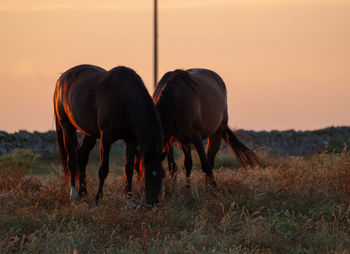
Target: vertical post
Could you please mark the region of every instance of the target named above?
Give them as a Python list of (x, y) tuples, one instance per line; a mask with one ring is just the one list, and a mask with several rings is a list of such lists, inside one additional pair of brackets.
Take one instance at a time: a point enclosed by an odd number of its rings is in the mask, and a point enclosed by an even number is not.
[(158, 11), (157, 0), (154, 0), (154, 88), (156, 87), (158, 78)]

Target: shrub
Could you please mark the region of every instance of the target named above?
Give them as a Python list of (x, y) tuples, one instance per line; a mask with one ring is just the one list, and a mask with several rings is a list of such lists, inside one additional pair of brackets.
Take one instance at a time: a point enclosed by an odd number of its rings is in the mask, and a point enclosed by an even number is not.
[(346, 150), (346, 142), (344, 138), (342, 137), (335, 137), (337, 138), (333, 139), (329, 145), (328, 149), (330, 153), (331, 152), (339, 153), (342, 152), (345, 148)]
[(31, 169), (35, 166), (38, 161), (40, 157), (40, 155), (34, 153), (29, 149), (15, 148), (11, 154), (0, 155), (0, 167), (1, 169), (6, 168), (10, 168), (8, 167), (15, 168), (20, 167), (26, 169), (26, 170)]

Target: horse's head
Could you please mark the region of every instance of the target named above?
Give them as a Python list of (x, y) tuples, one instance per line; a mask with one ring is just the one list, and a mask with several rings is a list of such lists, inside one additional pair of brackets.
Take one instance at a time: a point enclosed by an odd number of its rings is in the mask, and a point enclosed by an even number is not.
[(153, 159), (145, 158), (141, 160), (140, 166), (141, 176), (141, 182), (143, 187), (144, 185), (144, 190), (145, 200), (147, 204), (152, 205), (157, 204), (159, 201), (159, 196), (161, 189), (162, 185), (162, 181), (165, 175), (165, 173), (161, 163), (161, 158), (159, 155), (159, 158)]

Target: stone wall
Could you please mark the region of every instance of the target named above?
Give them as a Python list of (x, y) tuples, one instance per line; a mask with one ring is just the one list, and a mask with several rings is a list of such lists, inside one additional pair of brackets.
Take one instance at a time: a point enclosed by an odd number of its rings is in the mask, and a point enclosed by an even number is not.
[[(350, 146), (350, 127), (332, 127), (313, 131), (296, 131), (292, 130), (284, 131), (273, 131), (269, 132), (265, 131), (255, 132), (256, 131), (238, 130), (236, 132), (237, 137), (244, 143), (250, 147), (268, 149), (274, 152), (284, 155), (302, 155), (322, 152), (326, 150), (332, 151), (334, 149), (338, 150), (342, 148), (345, 142), (349, 148)], [(54, 131), (50, 131), (42, 133), (36, 132), (31, 133), (26, 131), (21, 131), (11, 134), (1, 131), (0, 132), (0, 154), (10, 153), (16, 148), (23, 148), (30, 149), (35, 153), (41, 154), (45, 156), (50, 155), (54, 155), (57, 151), (56, 134)]]
[(276, 153), (283, 155), (304, 155), (317, 153), (327, 151), (332, 151), (334, 150), (338, 152), (343, 148), (345, 143), (350, 148), (350, 127), (330, 127), (328, 128), (312, 131), (297, 131), (293, 130), (283, 131), (273, 131), (269, 132), (265, 131), (255, 132), (256, 131), (237, 130), (236, 133), (238, 138), (244, 143), (250, 147), (257, 148), (266, 148)]
[(18, 132), (10, 134), (0, 130), (0, 154), (10, 153), (16, 148), (20, 148), (31, 149), (35, 153), (40, 154), (45, 156), (50, 155), (57, 153), (57, 149), (56, 132), (54, 131), (50, 131), (41, 133), (36, 131), (32, 133), (25, 131), (21, 130)]

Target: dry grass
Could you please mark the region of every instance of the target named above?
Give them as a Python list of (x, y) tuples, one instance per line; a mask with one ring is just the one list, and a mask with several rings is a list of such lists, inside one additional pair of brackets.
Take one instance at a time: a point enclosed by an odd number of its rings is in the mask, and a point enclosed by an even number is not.
[[(88, 178), (90, 196), (74, 204), (69, 199), (69, 187), (63, 178), (63, 173), (35, 175), (29, 173), (32, 167), (38, 167), (37, 163), (10, 164), (7, 159), (1, 159), (0, 180), (0, 253), (191, 253), (350, 253), (350, 152), (345, 152), (336, 154), (323, 154), (307, 157), (280, 157), (262, 153), (267, 166), (262, 170), (251, 170), (244, 174), (242, 170), (234, 170), (223, 167), (215, 171), (218, 187), (214, 189), (204, 185), (203, 173), (195, 169), (192, 175), (191, 190), (186, 189), (183, 173), (179, 173), (176, 184), (168, 176), (165, 180), (160, 204), (152, 208), (139, 207), (135, 209), (126, 207), (123, 193), (124, 183), (119, 171), (110, 174), (106, 182), (104, 199), (99, 208), (95, 208), (94, 197), (97, 187), (96, 169), (89, 171)], [(134, 182), (134, 195), (135, 203), (141, 196), (138, 184)], [(226, 158), (224, 153), (219, 158)]]

